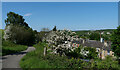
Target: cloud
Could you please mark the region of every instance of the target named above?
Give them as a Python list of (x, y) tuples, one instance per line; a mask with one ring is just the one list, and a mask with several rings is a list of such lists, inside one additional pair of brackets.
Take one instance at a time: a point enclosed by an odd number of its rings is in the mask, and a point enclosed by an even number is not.
[(33, 14), (30, 13), (28, 13), (23, 16), (29, 16)]

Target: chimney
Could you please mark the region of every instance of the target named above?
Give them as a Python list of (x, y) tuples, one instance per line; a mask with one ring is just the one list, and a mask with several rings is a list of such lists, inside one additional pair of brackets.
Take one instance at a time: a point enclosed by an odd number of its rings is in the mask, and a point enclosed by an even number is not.
[(100, 42), (103, 43), (104, 41), (104, 39), (102, 38), (100, 38)]

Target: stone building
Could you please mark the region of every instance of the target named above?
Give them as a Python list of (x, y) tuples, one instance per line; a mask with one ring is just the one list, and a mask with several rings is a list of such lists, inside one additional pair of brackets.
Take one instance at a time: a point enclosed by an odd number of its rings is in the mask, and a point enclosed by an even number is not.
[(111, 42), (104, 41), (104, 42), (97, 41), (93, 40), (84, 39), (81, 39), (74, 41), (71, 43), (76, 44), (84, 46), (97, 48), (96, 49), (96, 50), (98, 53), (98, 57), (102, 59), (106, 59), (105, 58), (107, 55), (114, 56), (114, 52), (112, 52), (111, 47)]

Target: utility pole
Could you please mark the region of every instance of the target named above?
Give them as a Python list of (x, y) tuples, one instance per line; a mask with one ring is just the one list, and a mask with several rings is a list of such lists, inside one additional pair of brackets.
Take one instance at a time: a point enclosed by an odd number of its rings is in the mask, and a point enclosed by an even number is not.
[(100, 32), (100, 42), (101, 40), (101, 30)]

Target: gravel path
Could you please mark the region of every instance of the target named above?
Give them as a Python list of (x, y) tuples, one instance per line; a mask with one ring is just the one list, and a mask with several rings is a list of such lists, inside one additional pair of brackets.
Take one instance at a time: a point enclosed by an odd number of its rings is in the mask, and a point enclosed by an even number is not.
[(26, 55), (26, 53), (32, 51), (36, 49), (33, 47), (28, 47), (28, 49), (19, 53), (8, 55), (2, 57), (2, 68), (20, 68), (19, 63), (22, 57)]

